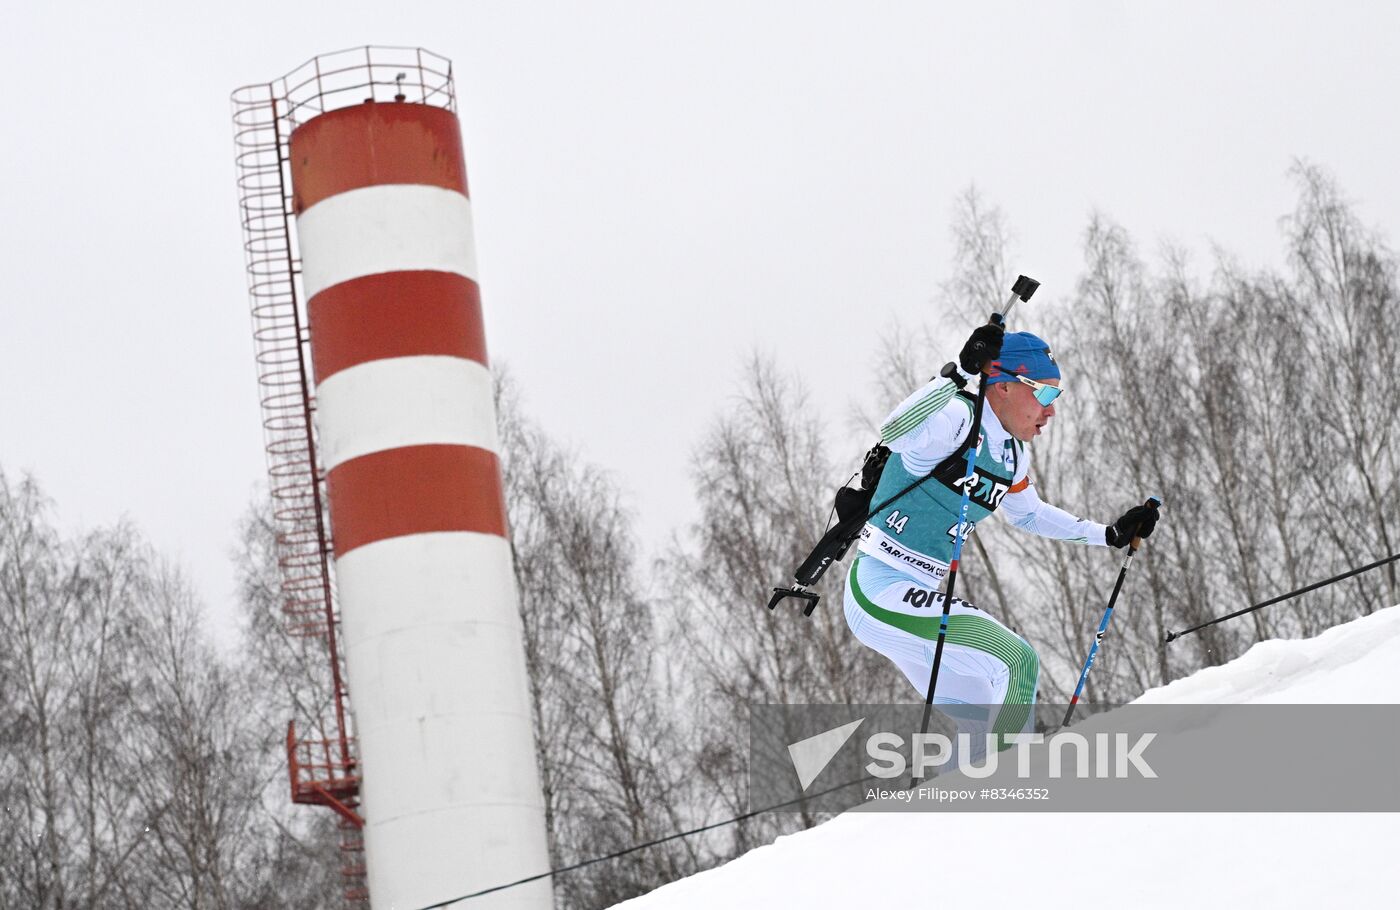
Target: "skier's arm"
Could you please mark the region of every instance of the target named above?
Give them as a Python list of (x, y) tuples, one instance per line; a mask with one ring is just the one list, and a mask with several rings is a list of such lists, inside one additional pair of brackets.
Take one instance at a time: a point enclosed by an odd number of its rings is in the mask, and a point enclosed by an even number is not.
[(913, 476), (925, 475), (957, 449), (963, 436), (967, 434), (970, 423), (969, 410), (956, 403), (952, 403), (923, 420), (915, 430), (887, 443), (890, 449), (900, 455), (906, 470)]
[(1106, 546), (1104, 525), (1075, 516), (1066, 511), (1043, 502), (1039, 497), (1030, 478), (1026, 476), (1013, 486), (1011, 491), (1003, 499), (997, 512), (1008, 521), (1020, 529), (1045, 537), (1100, 546)]

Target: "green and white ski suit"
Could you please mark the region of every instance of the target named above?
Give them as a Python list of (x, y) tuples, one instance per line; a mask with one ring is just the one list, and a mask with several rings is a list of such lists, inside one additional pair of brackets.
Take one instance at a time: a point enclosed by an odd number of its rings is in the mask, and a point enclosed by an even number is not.
[[(964, 482), (972, 483), (967, 533), (995, 510), (1017, 527), (1049, 538), (1105, 546), (1105, 527), (1040, 501), (1030, 477), (1030, 454), (1025, 444), (1009, 435), (989, 406), (984, 406), (973, 479), (967, 482), (965, 454), (870, 519), (862, 530), (858, 555), (851, 565), (845, 599), (846, 622), (860, 641), (894, 661), (922, 698), (926, 696), (944, 598), (937, 590), (947, 575), (952, 557)], [(958, 715), (960, 731), (1006, 734), (1031, 729), (1040, 666), (1035, 652), (1023, 638), (977, 607), (956, 597), (951, 607), (935, 702), (940, 705), (994, 706), (978, 721), (976, 708), (944, 712)], [(959, 448), (972, 427), (973, 397), (940, 376), (910, 396), (892, 412), (882, 428), (882, 443), (892, 450), (872, 501), (879, 504), (930, 472)]]

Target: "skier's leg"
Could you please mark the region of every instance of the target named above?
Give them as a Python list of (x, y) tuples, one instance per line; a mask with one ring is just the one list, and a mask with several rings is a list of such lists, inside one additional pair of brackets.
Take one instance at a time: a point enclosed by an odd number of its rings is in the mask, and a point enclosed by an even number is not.
[[(957, 599), (951, 608), (935, 704), (996, 706), (994, 715), (979, 722), (965, 711), (945, 711), (958, 716), (960, 730), (975, 733), (979, 730), (1005, 735), (1033, 728), (1033, 710), (1040, 666), (1034, 650), (1010, 629), (967, 602)], [(910, 579), (874, 559), (857, 558), (852, 567), (846, 591), (846, 619), (857, 638), (895, 662), (921, 696), (925, 696), (942, 610), (942, 596), (912, 584)]]
[[(926, 641), (903, 630), (874, 619), (860, 605), (852, 593), (852, 586), (848, 584), (845, 601), (845, 615), (848, 626), (861, 643), (884, 656), (895, 664), (922, 699), (932, 665), (932, 653)], [(939, 703), (947, 693), (940, 689)]]

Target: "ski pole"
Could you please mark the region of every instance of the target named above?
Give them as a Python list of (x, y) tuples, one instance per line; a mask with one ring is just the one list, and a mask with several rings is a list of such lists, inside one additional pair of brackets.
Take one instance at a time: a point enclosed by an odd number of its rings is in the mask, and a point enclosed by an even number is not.
[[(1115, 604), (1125, 580), (1130, 565), (1141, 542), (1140, 538), (1134, 536), (1131, 540), (1113, 590), (1093, 641), (1073, 695), (1061, 726), (1068, 726), (1075, 708), (1085, 685), (1099, 646), (1106, 634)], [(1149, 497), (1145, 504), (1155, 510), (1161, 507), (1161, 501), (1155, 497)]]
[[(971, 493), (976, 477), (975, 462), (979, 448), (982, 417), (987, 385), (984, 363), (974, 407), (967, 459), (966, 473), (961, 484), (963, 488), (958, 521), (934, 655), (922, 716), (920, 732), (921, 738), (927, 731), (946, 637), (948, 621), (955, 591), (960, 555), (966, 535), (967, 519)], [(1028, 301), (1039, 285), (1037, 281), (1021, 274), (1014, 284), (1003, 311), (991, 315), (989, 323), (1005, 327), (1006, 319), (1017, 300)], [(967, 383), (958, 372), (956, 363), (948, 363), (941, 372), (961, 387)], [(920, 769), (916, 767), (913, 773), (912, 785), (917, 785), (920, 780)]]

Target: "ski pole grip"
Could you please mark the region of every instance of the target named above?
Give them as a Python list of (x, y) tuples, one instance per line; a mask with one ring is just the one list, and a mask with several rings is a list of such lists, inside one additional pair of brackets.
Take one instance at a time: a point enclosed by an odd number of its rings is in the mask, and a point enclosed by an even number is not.
[[(1156, 511), (1161, 507), (1161, 501), (1158, 497), (1150, 496), (1144, 503), (1145, 506)], [(1129, 546), (1132, 551), (1136, 552), (1139, 548), (1141, 542), (1141, 538), (1134, 536), (1130, 542)]]
[(1018, 275), (1005, 305), (1000, 313), (993, 313), (989, 321), (993, 324), (1005, 327), (1006, 323), (1006, 317), (1017, 301), (1027, 302), (1039, 286), (1039, 281), (1024, 275)]

